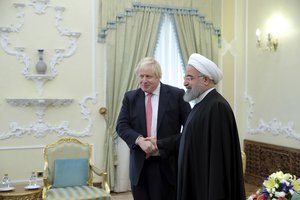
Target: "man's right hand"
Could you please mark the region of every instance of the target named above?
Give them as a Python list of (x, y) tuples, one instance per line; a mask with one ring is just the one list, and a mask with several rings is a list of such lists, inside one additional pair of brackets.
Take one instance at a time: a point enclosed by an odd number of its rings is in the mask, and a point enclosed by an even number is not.
[(152, 144), (152, 139), (153, 141), (154, 142), (154, 139), (150, 138), (148, 138), (140, 137), (137, 142), (137, 143), (146, 154), (151, 154), (157, 151), (158, 150), (156, 144), (156, 139), (155, 139), (155, 143), (153, 143)]
[(157, 145), (156, 141), (157, 143), (157, 138), (155, 137), (149, 137), (145, 138), (146, 141), (150, 141), (155, 147), (157, 149), (158, 149)]

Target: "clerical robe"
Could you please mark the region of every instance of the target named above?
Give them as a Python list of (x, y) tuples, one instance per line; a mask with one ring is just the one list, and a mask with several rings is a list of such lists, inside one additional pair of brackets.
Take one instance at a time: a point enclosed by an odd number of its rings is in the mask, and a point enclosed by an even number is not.
[(205, 96), (203, 100), (196, 104), (190, 113), (188, 117), (181, 135), (157, 141), (157, 145), (161, 156), (166, 158), (171, 154), (178, 154), (178, 166), (177, 189), (177, 200), (242, 200), (246, 199), (244, 185), (240, 143), (235, 118), (232, 109), (226, 100), (214, 89)]
[(187, 120), (180, 139), (178, 165), (177, 200), (245, 200), (245, 195), (240, 145), (237, 127), (233, 112), (227, 101), (214, 89), (205, 96), (203, 100), (196, 104), (192, 110)]

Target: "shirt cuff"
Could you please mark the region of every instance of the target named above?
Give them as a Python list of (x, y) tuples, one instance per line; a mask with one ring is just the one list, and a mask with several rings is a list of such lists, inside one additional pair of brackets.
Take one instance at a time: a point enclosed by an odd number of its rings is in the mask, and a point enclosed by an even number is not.
[(135, 141), (135, 144), (138, 145), (138, 143), (139, 139), (143, 136), (141, 135), (139, 135)]

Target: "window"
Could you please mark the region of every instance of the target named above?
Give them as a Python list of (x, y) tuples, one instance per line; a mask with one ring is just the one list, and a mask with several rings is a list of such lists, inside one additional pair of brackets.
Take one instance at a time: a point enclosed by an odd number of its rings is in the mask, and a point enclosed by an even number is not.
[(155, 59), (160, 63), (162, 70), (162, 80), (161, 78), (162, 83), (168, 84), (174, 86), (184, 89), (183, 83), (183, 79), (184, 73), (183, 68), (184, 66), (181, 57), (179, 49), (179, 45), (176, 37), (175, 28), (173, 23), (172, 16), (165, 14), (163, 20), (159, 36), (158, 43), (157, 43), (154, 55)]

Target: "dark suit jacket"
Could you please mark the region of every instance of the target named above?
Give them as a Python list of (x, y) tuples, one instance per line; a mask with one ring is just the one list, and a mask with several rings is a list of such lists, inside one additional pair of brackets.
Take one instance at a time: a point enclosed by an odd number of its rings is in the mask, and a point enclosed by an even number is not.
[[(118, 118), (116, 130), (119, 136), (126, 142), (130, 149), (130, 180), (133, 185), (137, 185), (144, 162), (145, 158), (145, 154), (141, 148), (134, 143), (139, 135), (141, 135), (147, 138), (145, 106), (145, 94), (140, 88), (139, 89), (131, 91), (125, 93), (121, 110)], [(189, 104), (183, 100), (184, 90), (167, 85), (161, 83), (158, 111), (157, 132), (157, 139), (161, 139), (180, 134), (181, 127), (184, 123), (191, 109)], [(172, 184), (176, 183), (176, 173), (177, 173), (175, 156), (171, 156), (163, 159), (160, 167), (161, 173), (165, 175), (167, 180)]]

